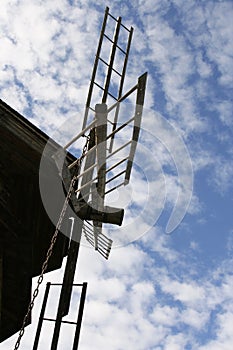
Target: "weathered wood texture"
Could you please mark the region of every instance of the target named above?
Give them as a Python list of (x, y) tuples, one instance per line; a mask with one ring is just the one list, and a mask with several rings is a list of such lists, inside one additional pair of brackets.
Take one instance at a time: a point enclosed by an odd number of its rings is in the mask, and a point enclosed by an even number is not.
[[(41, 156), (49, 137), (2, 101), (0, 99), (0, 342), (8, 338), (20, 329), (25, 314), (31, 297), (31, 291), (32, 277), (39, 275), (52, 236), (54, 232), (55, 226), (50, 220), (43, 206), (39, 189), (39, 168)], [(68, 244), (68, 238), (60, 233), (52, 256), (50, 260), (48, 272), (61, 267), (63, 257), (67, 254)], [(63, 203), (56, 198), (56, 191), (54, 187), (54, 209), (58, 216)], [(58, 176), (56, 167), (53, 160), (48, 153), (48, 168)], [(51, 140), (48, 152), (54, 153), (59, 146)], [(69, 155), (69, 163), (75, 160)]]

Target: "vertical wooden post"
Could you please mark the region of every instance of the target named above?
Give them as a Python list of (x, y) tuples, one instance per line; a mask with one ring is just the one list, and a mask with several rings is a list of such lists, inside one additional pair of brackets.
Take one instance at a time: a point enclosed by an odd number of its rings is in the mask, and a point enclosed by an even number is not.
[(49, 292), (51, 284), (49, 281), (46, 286), (46, 288), (43, 301), (40, 315), (38, 325), (36, 334), (34, 343), (33, 350), (37, 350), (38, 348), (39, 340), (42, 326), (43, 322), (44, 315), (47, 303)]
[[(97, 121), (96, 130), (96, 143), (97, 147), (96, 151), (97, 165), (97, 175), (98, 181), (97, 179), (96, 192), (93, 187), (93, 194), (92, 199), (94, 200), (93, 204), (94, 208), (100, 212), (104, 212), (104, 198), (105, 194), (106, 172), (106, 148), (107, 140), (106, 142), (107, 132), (107, 105), (104, 103), (100, 104), (96, 104), (95, 109), (95, 116)], [(95, 249), (98, 250), (98, 233), (100, 229), (101, 231), (102, 226), (102, 222), (93, 221), (94, 229), (95, 245)]]
[(99, 211), (103, 211), (104, 205), (105, 185), (106, 179), (106, 146), (107, 140), (106, 142), (107, 132), (107, 105), (103, 103), (104, 104), (97, 104), (95, 108), (96, 114), (97, 123), (96, 132), (97, 156), (97, 170), (98, 174), (97, 191), (99, 196), (98, 199), (98, 209)]
[(84, 307), (85, 301), (86, 296), (87, 284), (88, 283), (84, 282), (82, 288), (81, 296), (80, 300), (78, 316), (77, 323), (74, 340), (73, 347), (73, 349), (71, 350), (76, 350), (78, 349), (78, 345), (80, 336), (81, 325), (82, 321)]
[(74, 224), (72, 232), (71, 240), (69, 249), (67, 259), (65, 270), (59, 302), (57, 314), (54, 331), (51, 347), (51, 350), (56, 350), (59, 338), (60, 331), (62, 319), (64, 316), (68, 314), (72, 291), (72, 289), (77, 262), (82, 230), (83, 226), (83, 221), (80, 219), (74, 220)]

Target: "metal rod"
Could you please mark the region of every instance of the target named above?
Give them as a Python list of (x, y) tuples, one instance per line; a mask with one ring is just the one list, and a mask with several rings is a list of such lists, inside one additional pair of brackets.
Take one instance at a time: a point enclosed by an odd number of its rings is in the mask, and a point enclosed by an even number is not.
[[(68, 166), (69, 171), (73, 166), (75, 166), (76, 165), (79, 160), (80, 159), (77, 159), (72, 163)], [(91, 148), (89, 152), (88, 150), (85, 154), (85, 158), (91, 151), (95, 151), (93, 150), (97, 147), (95, 146)]]
[(78, 349), (78, 345), (80, 336), (81, 325), (82, 323), (83, 313), (85, 301), (86, 296), (87, 284), (86, 282), (83, 283), (83, 287), (82, 289), (80, 301), (79, 308), (77, 323), (74, 340), (73, 347), (73, 349), (71, 350), (76, 350)]
[(110, 172), (112, 170), (124, 162), (129, 158), (127, 157), (123, 159), (115, 164), (111, 167), (106, 170), (106, 173)]
[(109, 249), (104, 250), (100, 247), (97, 248), (99, 249), (97, 249), (100, 254), (105, 257), (105, 258), (109, 255), (110, 251)]
[[(121, 26), (126, 30), (127, 30), (129, 33), (130, 29), (128, 29), (125, 25), (121, 23)], [(131, 28), (132, 30), (132, 27)]]
[[(109, 242), (109, 244), (103, 247), (103, 246), (100, 245), (102, 244), (98, 245), (98, 246), (96, 250), (101, 253), (103, 253), (105, 256), (109, 256), (111, 250), (112, 242)], [(91, 244), (91, 246), (95, 247), (95, 242), (89, 238), (87, 237), (86, 236), (87, 241)]]
[(90, 129), (95, 126), (96, 120), (94, 120), (87, 126), (76, 136), (67, 144), (64, 147), (64, 149), (67, 149), (70, 145), (76, 141), (82, 136), (84, 135), (84, 133)]
[(118, 45), (116, 45), (117, 48), (125, 55), (126, 55), (126, 52)]
[[(108, 241), (106, 241), (98, 235), (98, 239), (99, 243), (102, 247), (107, 249), (108, 247), (110, 242), (112, 242), (111, 238), (110, 240), (109, 238)], [(95, 242), (93, 237), (93, 233), (87, 232), (86, 231), (86, 236), (87, 234), (89, 238), (93, 243)]]
[(107, 160), (109, 158), (120, 151), (124, 148), (128, 146), (128, 145), (133, 141), (131, 140), (127, 142), (122, 146), (120, 147), (116, 150), (106, 157)]
[[(118, 45), (116, 45), (116, 49), (117, 47), (125, 56), (126, 54), (126, 52)], [(105, 36), (107, 40), (108, 39), (111, 43), (115, 43), (114, 42), (108, 35), (104, 34), (104, 38)]]
[[(100, 233), (98, 236), (100, 240), (103, 244), (107, 245), (110, 243), (108, 242), (112, 242), (113, 241), (109, 238)], [(85, 231), (88, 236), (89, 234), (89, 237), (92, 237), (93, 235), (93, 231), (86, 231), (88, 230)]]
[[(61, 323), (72, 324), (72, 325), (76, 325), (76, 322), (70, 321), (66, 321), (62, 320)], [(57, 319), (45, 318), (43, 319), (46, 321), (50, 321), (55, 322), (56, 320)]]
[[(50, 283), (52, 287), (53, 286), (60, 286), (63, 284), (61, 283)], [(73, 286), (81, 286), (84, 284), (75, 284), (74, 282)]]
[(96, 247), (96, 248), (95, 250), (99, 251), (98, 252), (102, 251), (104, 255), (105, 253), (105, 255), (110, 253), (111, 249), (111, 244), (112, 244), (111, 242), (105, 245), (103, 245), (98, 239), (98, 243), (97, 248), (96, 246), (96, 244), (95, 240), (92, 239), (94, 238), (87, 237), (86, 238), (88, 241), (94, 248)]
[(104, 91), (104, 87), (101, 86), (101, 85), (94, 81), (94, 85), (95, 85), (100, 88), (100, 89)]
[[(99, 60), (103, 62), (105, 65), (109, 66), (107, 62), (103, 59), (100, 57), (99, 56)], [(113, 71), (120, 76), (122, 76), (118, 71), (113, 68), (112, 69)]]
[(116, 133), (132, 122), (135, 118), (135, 116), (134, 116), (126, 122), (124, 123), (119, 127), (117, 129), (115, 128), (113, 132), (107, 136), (107, 139), (111, 138)]
[(115, 108), (118, 104), (124, 100), (138, 88), (138, 85), (136, 85), (132, 88), (125, 94), (120, 98), (119, 98), (117, 102), (115, 103), (110, 107), (109, 107), (107, 111), (108, 113)]
[(118, 20), (110, 13), (108, 14), (109, 16), (110, 17), (116, 21)]
[[(90, 222), (86, 221), (85, 220), (84, 229), (86, 229), (89, 233), (93, 234), (93, 226)], [(111, 241), (111, 242), (113, 241), (102, 233), (100, 231), (98, 235), (100, 237), (102, 237), (100, 238), (108, 242)], [(87, 225), (92, 226), (90, 228), (85, 224), (89, 224)]]
[[(117, 20), (113, 15), (109, 13), (109, 16), (116, 21), (117, 21)], [(121, 24), (122, 28), (123, 26), (125, 30), (129, 31), (129, 30), (125, 25)]]
[[(111, 96), (114, 100), (118, 101), (118, 99), (108, 91), (107, 90), (107, 95)], [(105, 88), (104, 88), (96, 82), (93, 83), (101, 89), (101, 90), (105, 91)]]
[[(75, 191), (77, 193), (81, 191), (81, 190), (85, 188), (98, 178), (99, 177), (95, 177), (95, 178), (89, 181)], [(89, 195), (89, 193), (86, 193), (86, 195)], [(83, 197), (84, 199), (84, 196)]]
[(80, 174), (78, 175), (76, 179), (77, 179), (77, 180), (85, 174), (89, 172), (90, 170), (94, 169), (97, 165), (97, 163), (94, 164)]
[(108, 180), (107, 182), (106, 180), (106, 184), (119, 177), (127, 171), (125, 170), (122, 171)]
[(38, 325), (37, 329), (34, 343), (33, 348), (33, 350), (37, 350), (38, 348), (39, 340), (42, 327), (45, 311), (47, 303), (49, 292), (51, 284), (49, 281), (46, 285), (46, 287), (43, 301), (42, 306), (38, 323)]
[(125, 185), (125, 181), (120, 184), (112, 188), (106, 192), (105, 191), (105, 195), (109, 194), (109, 193), (118, 188), (124, 185)]
[(91, 111), (95, 112), (95, 109), (90, 106), (88, 107)]

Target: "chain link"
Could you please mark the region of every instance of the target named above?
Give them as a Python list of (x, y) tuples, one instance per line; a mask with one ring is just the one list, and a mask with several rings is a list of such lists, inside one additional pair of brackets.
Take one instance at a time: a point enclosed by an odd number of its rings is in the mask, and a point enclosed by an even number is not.
[[(45, 260), (42, 266), (41, 273), (37, 281), (37, 285), (33, 293), (31, 302), (30, 303), (28, 307), (27, 312), (23, 320), (22, 326), (19, 332), (18, 338), (13, 349), (16, 350), (19, 348), (21, 340), (24, 334), (26, 325), (27, 322), (30, 314), (34, 306), (35, 300), (38, 295), (40, 286), (43, 281), (43, 277), (48, 267), (49, 260), (53, 252), (53, 249), (57, 239), (66, 210), (68, 206), (69, 202), (70, 199), (77, 180), (78, 175), (74, 175), (72, 179), (70, 185), (67, 195), (60, 214), (59, 219), (56, 226), (55, 231), (52, 237), (50, 244), (50, 246), (47, 252)], [(82, 153), (82, 154), (78, 160), (77, 164), (78, 166), (78, 172), (79, 172), (83, 158), (84, 158), (87, 150), (89, 139), (89, 137), (87, 137), (86, 142), (83, 148)]]

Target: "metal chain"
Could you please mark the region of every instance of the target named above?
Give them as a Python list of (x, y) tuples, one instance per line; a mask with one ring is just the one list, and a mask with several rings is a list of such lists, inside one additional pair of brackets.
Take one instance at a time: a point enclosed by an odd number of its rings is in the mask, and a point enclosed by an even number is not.
[[(54, 245), (55, 245), (62, 222), (72, 194), (78, 175), (74, 175), (72, 179), (70, 185), (67, 195), (60, 214), (59, 219), (56, 226), (55, 231), (52, 237), (49, 249), (48, 249), (45, 260), (42, 266), (41, 273), (37, 281), (37, 285), (33, 293), (31, 302), (30, 303), (28, 307), (27, 312), (23, 320), (22, 326), (19, 332), (18, 338), (13, 349), (16, 350), (19, 348), (21, 340), (24, 334), (27, 321), (32, 310), (33, 309), (35, 300), (39, 292), (39, 288), (43, 280), (44, 274), (46, 271), (48, 267), (49, 260), (53, 252)], [(83, 148), (82, 153), (82, 154), (78, 160), (77, 164), (78, 166), (78, 171), (80, 170), (81, 164), (87, 150), (89, 139), (89, 137), (87, 137), (86, 142)]]

